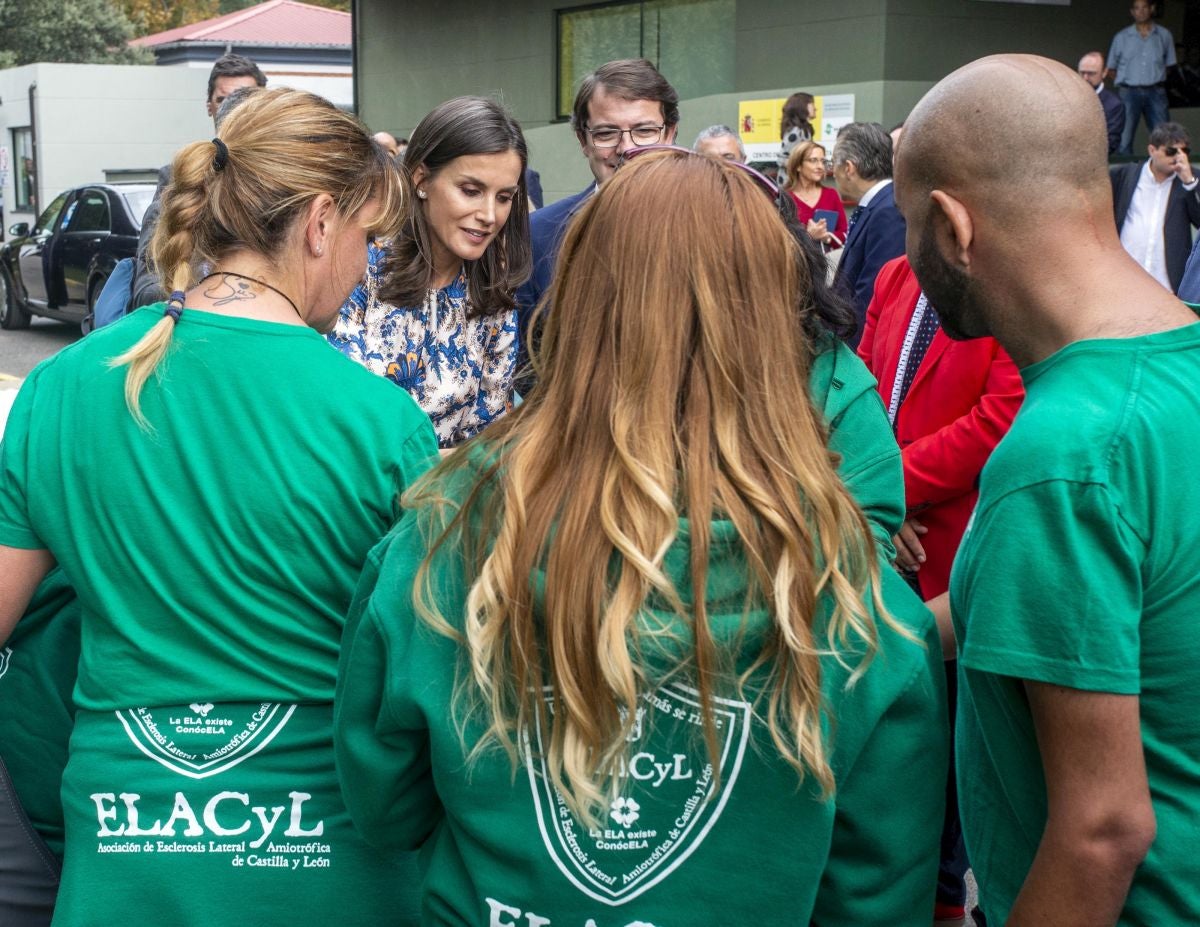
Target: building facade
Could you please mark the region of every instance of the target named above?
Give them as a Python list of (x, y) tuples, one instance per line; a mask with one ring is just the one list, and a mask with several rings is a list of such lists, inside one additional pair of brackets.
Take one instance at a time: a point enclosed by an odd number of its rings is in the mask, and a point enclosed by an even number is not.
[(159, 166), (169, 162), (180, 146), (197, 139), (211, 137), (212, 123), (204, 108), (208, 73), (196, 70), (117, 65), (34, 64), (0, 71), (0, 194), (3, 200), (3, 231), (16, 222), (32, 222), (39, 211), (65, 189), (89, 182), (156, 179)]
[[(469, 92), (501, 98), (527, 131), (533, 166), (540, 171), (548, 201), (581, 189), (591, 177), (562, 115), (580, 75), (606, 59), (643, 55), (654, 60), (682, 94), (680, 140), (689, 145), (699, 130), (713, 123), (736, 125), (741, 101), (785, 97), (795, 91), (853, 96), (855, 118), (897, 124), (938, 79), (973, 59), (998, 52), (1029, 52), (1057, 59), (1074, 67), (1082, 53), (1094, 49), (1107, 52), (1113, 33), (1130, 23), (1128, 0), (837, 0), (625, 0), (604, 3), (559, 0), (443, 0), (435, 4), (411, 0), (354, 0), (356, 110), (372, 128), (407, 134), (426, 111), (444, 99)], [(1180, 40), (1188, 5), (1171, 0), (1162, 21)], [(1188, 125), (1192, 110), (1172, 113)]]

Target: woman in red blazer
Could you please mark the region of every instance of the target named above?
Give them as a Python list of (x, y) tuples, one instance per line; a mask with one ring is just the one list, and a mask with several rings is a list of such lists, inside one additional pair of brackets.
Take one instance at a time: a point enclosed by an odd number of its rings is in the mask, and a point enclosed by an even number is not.
[[(1017, 367), (992, 337), (955, 342), (939, 327), (896, 414), (892, 425), (902, 452), (908, 518), (926, 529), (920, 539), (926, 557), (917, 574), (922, 597), (927, 601), (947, 591), (953, 559), (976, 502), (979, 475), (991, 451), (1007, 431), (1025, 394)], [(885, 408), (891, 399), (901, 351), (921, 290), (905, 256), (886, 263), (878, 275), (858, 352), (878, 381)]]

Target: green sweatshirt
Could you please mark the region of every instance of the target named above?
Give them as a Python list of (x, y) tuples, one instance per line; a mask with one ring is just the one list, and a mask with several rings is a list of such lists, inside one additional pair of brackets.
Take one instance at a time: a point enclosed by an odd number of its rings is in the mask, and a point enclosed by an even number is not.
[(884, 559), (890, 563), (895, 557), (893, 538), (902, 526), (906, 512), (902, 457), (877, 389), (876, 381), (863, 362), (841, 341), (829, 336), (818, 347), (810, 370), (809, 387), (814, 406), (823, 413), (829, 428), (829, 447), (842, 458), (837, 472), (866, 516)]
[(80, 650), (80, 603), (60, 568), (53, 569), (41, 583), (8, 641), (0, 646), (0, 755), (9, 771), (15, 790), (33, 826), (61, 860), (63, 849), (63, 815), (60, 797), (61, 775), (65, 767), (75, 708), (72, 696)]
[[(427, 549), (415, 515), (408, 515), (371, 554), (344, 636), (334, 720), (339, 777), (350, 814), (367, 840), (390, 852), (423, 847), (423, 923), (576, 927), (669, 926), (705, 923), (809, 924), (832, 927), (928, 927), (932, 909), (947, 761), (943, 671), (933, 619), (897, 576), (884, 566), (884, 592), (890, 609), (917, 637), (913, 642), (880, 623), (880, 651), (856, 686), (847, 688), (848, 670), (833, 657), (823, 660), (823, 686), (837, 795), (827, 800), (779, 758), (760, 715), (732, 686), (724, 686), (714, 704), (720, 742), (718, 777), (699, 738), (697, 696), (682, 677), (644, 693), (621, 777), (621, 790), (596, 827), (587, 827), (573, 816), (543, 772), (536, 740), (515, 771), (500, 750), (488, 750), (471, 766), (464, 757), (482, 733), (476, 718), (460, 730), (452, 710), (460, 646), (417, 619), (412, 604), (413, 576)], [(740, 668), (755, 657), (771, 626), (765, 611), (742, 615), (746, 564), (730, 522), (713, 523), (707, 608), (717, 646), (736, 648)], [(441, 612), (461, 623), (467, 589), (460, 557), (448, 546), (433, 565)], [(687, 523), (665, 561), (665, 568), (689, 603)], [(648, 615), (688, 646), (689, 627), (665, 609)]]

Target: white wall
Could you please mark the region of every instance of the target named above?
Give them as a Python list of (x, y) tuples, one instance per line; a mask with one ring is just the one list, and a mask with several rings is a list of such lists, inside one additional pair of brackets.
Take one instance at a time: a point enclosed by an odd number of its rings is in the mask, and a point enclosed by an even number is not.
[[(351, 65), (328, 64), (324, 63), (308, 64), (297, 62), (276, 63), (255, 60), (267, 78), (269, 87), (283, 87), (306, 91), (322, 96), (340, 108), (349, 109), (353, 107), (353, 74)], [(212, 60), (195, 60), (159, 66), (173, 68), (189, 68), (203, 70), (206, 79), (216, 55)]]
[(259, 64), (267, 78), (269, 87), (284, 87), (306, 91), (322, 96), (340, 108), (351, 109), (354, 104), (352, 68), (348, 66), (332, 65), (309, 65), (289, 63), (285, 65)]
[(29, 84), (36, 82), (38, 186), (39, 204), (44, 207), (64, 188), (104, 180), (106, 171), (118, 169), (154, 170), (170, 161), (178, 148), (190, 141), (212, 137), (213, 127), (205, 109), (208, 71), (150, 66), (36, 64), (0, 71), (0, 145), (10, 148), (10, 167), (4, 184), (5, 228), (17, 221), (29, 221), (30, 215), (12, 212), (15, 196), (11, 129), (30, 125), (28, 94)]

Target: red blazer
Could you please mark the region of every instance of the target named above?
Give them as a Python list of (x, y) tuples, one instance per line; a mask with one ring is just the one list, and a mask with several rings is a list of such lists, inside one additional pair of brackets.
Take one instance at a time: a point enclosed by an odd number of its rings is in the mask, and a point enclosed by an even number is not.
[[(977, 499), (978, 477), (991, 451), (1007, 431), (1025, 394), (1017, 367), (993, 338), (954, 342), (939, 328), (896, 415), (895, 434), (902, 451), (907, 510), (929, 530), (921, 539), (927, 559), (917, 574), (923, 597), (927, 600), (947, 591), (952, 562)], [(921, 291), (905, 256), (886, 263), (878, 274), (858, 353), (876, 378), (885, 407), (889, 405), (903, 342)]]

